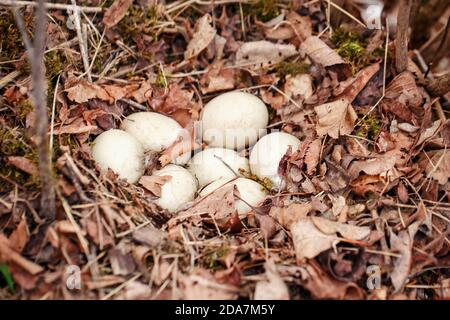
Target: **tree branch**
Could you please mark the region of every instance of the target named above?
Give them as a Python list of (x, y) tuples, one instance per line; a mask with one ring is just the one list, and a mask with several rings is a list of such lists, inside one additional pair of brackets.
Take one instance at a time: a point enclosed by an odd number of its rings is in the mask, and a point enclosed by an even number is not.
[(31, 98), (34, 106), (36, 142), (38, 150), (39, 164), (39, 174), (42, 188), (41, 197), (41, 216), (45, 217), (48, 222), (54, 220), (55, 214), (55, 192), (52, 175), (52, 162), (49, 150), (47, 134), (48, 126), (48, 121), (46, 83), (44, 59), (45, 43), (47, 20), (46, 9), (44, 0), (38, 0), (36, 10), (36, 20), (34, 34), (34, 41), (32, 46), (27, 33), (23, 19), (18, 10), (15, 10), (15, 16), (19, 30), (20, 30), (28, 53), (28, 58), (31, 65), (31, 75), (32, 85)]
[(401, 0), (401, 2), (397, 17), (397, 32), (395, 41), (396, 55), (396, 69), (398, 73), (405, 71), (407, 67), (408, 59), (407, 52), (408, 54), (408, 34), (409, 22), (412, 5), (412, 0)]

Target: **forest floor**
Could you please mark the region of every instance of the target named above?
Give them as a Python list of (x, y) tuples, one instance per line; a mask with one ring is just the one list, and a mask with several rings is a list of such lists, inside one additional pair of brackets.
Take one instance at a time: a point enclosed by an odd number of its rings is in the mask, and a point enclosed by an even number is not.
[[(198, 0), (180, 1), (125, 0), (85, 0), (74, 10), (72, 4), (47, 6), (45, 58), (52, 178), (56, 191), (56, 216), (51, 218), (42, 208), (36, 132), (37, 119), (33, 109), (31, 68), (10, 1), (0, 1), (0, 299), (414, 299), (450, 299), (450, 134), (448, 81), (449, 59), (448, 23), (449, 11), (444, 1), (428, 1), (428, 6), (401, 8), (392, 0), (384, 9), (379, 29), (368, 25), (355, 1)], [(227, 210), (226, 200), (236, 201), (234, 191), (190, 203), (178, 213), (170, 213), (155, 204), (156, 195), (145, 184), (129, 184), (109, 172), (102, 176), (91, 156), (91, 143), (102, 131), (119, 127), (123, 117), (138, 111), (154, 111), (170, 116), (186, 128), (198, 120), (203, 106), (216, 95), (230, 90), (244, 90), (262, 98), (270, 112), (270, 129), (286, 131), (302, 140), (298, 150), (289, 150), (280, 163), (279, 171), (288, 187), (280, 193), (267, 184), (267, 200), (241, 220)], [(18, 9), (28, 33), (34, 39), (35, 1), (24, 1)], [(147, 173), (171, 161), (164, 154), (148, 155)], [(192, 144), (193, 153), (202, 144)]]

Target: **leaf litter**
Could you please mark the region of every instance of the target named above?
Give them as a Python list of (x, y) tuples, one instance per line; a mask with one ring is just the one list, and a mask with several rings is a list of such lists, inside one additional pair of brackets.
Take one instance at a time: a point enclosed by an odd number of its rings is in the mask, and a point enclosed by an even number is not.
[[(60, 34), (49, 33), (48, 52), (57, 52), (59, 78), (49, 79), (49, 115), (53, 112), (51, 128), (54, 178), (58, 194), (56, 220), (45, 225), (38, 205), (39, 181), (35, 181), (38, 168), (35, 137), (30, 129), (33, 112), (29, 106), (30, 72), (24, 68), (18, 76), (8, 76), (24, 64), (24, 57), (7, 47), (15, 57), (1, 57), (0, 76), (5, 80), (0, 89), (0, 180), (0, 230), (0, 297), (14, 299), (338, 299), (389, 299), (403, 297), (414, 299), (448, 299), (450, 239), (449, 175), (450, 171), (449, 122), (433, 111), (448, 107), (448, 97), (433, 98), (423, 85), (424, 70), (416, 58), (409, 61), (408, 71), (395, 73), (393, 43), (383, 30), (365, 30), (344, 34), (338, 43), (332, 39), (320, 3), (294, 2), (287, 7), (275, 0), (276, 14), (268, 20), (249, 4), (243, 4), (248, 17), (243, 21), (234, 1), (217, 4), (117, 0), (96, 14), (85, 12), (81, 17), (85, 38), (80, 40), (65, 22), (66, 10), (50, 11), (49, 30), (57, 29)], [(225, 187), (187, 204), (173, 215), (155, 204), (168, 177), (143, 176), (137, 185), (130, 185), (110, 171), (101, 176), (90, 154), (90, 144), (101, 131), (119, 127), (124, 116), (137, 111), (156, 111), (174, 118), (189, 132), (188, 137), (180, 137), (169, 149), (147, 157), (148, 173), (175, 160), (178, 156), (204, 148), (193, 127), (205, 103), (220, 93), (234, 89), (245, 90), (263, 98), (270, 113), (269, 129), (289, 132), (302, 140), (298, 150), (291, 150), (282, 158), (279, 171), (287, 183), (287, 189), (280, 193), (250, 174), (270, 191), (265, 201), (240, 220), (233, 203), (241, 197), (236, 187)], [(67, 265), (79, 265), (81, 272), (81, 289), (67, 288)], [(368, 288), (369, 270), (375, 266), (381, 270), (378, 290)], [(356, 72), (351, 50), (364, 47), (365, 59), (359, 59)], [(80, 56), (78, 41), (86, 41), (87, 52)], [(83, 6), (97, 6), (99, 1), (83, 1)], [(380, 47), (386, 55), (375, 54)], [(48, 71), (54, 66), (46, 62)], [(87, 71), (83, 59), (89, 62)]]

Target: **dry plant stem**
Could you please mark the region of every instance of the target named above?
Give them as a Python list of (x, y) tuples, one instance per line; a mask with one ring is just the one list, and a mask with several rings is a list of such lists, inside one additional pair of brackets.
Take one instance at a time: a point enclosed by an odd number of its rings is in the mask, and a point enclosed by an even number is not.
[[(0, 5), (5, 6), (17, 6), (15, 7), (24, 6), (37, 6), (40, 1), (29, 1), (7, 0), (0, 0)], [(73, 9), (72, 5), (57, 3), (52, 3), (44, 2), (44, 4), (45, 8), (50, 9), (70, 10), (74, 10)], [(101, 12), (103, 8), (99, 7), (81, 7), (80, 9), (84, 12)]]
[(412, 0), (402, 0), (400, 6), (397, 18), (397, 33), (395, 41), (396, 53), (396, 69), (398, 73), (400, 73), (406, 70), (408, 61), (407, 57), (408, 47), (408, 35), (409, 21), (412, 4)]
[(55, 190), (52, 175), (52, 165), (47, 136), (48, 121), (47, 104), (46, 84), (44, 60), (45, 41), (47, 21), (46, 9), (43, 0), (38, 0), (36, 12), (36, 21), (34, 42), (32, 46), (21, 16), (17, 9), (14, 11), (17, 23), (20, 30), (26, 46), (31, 67), (32, 88), (31, 97), (34, 105), (36, 142), (38, 150), (39, 166), (39, 174), (42, 188), (41, 197), (41, 215), (49, 222), (53, 221), (55, 217)]

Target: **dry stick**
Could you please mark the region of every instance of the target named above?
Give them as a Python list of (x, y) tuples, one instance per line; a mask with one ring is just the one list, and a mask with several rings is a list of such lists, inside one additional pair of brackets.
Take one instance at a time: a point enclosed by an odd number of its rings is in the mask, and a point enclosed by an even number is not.
[[(17, 6), (15, 7), (24, 6), (31, 6), (35, 7), (42, 1), (28, 1), (8, 0), (0, 0), (0, 5), (5, 6)], [(56, 3), (52, 3), (44, 2), (44, 4), (45, 8), (50, 9), (70, 10), (74, 10), (72, 5)], [(80, 7), (80, 9), (84, 12), (101, 12), (103, 9), (100, 7)]]
[[(72, 0), (73, 8), (73, 14), (76, 32), (77, 32), (77, 36), (79, 43), (80, 51), (82, 58), (84, 68), (85, 72), (87, 75), (89, 82), (92, 82), (92, 77), (91, 77), (89, 60), (88, 55), (87, 43), (85, 35), (87, 35), (83, 32), (82, 27), (80, 13), (80, 7), (77, 5), (75, 0)], [(86, 30), (83, 23), (83, 28), (85, 32)]]
[(396, 54), (396, 69), (398, 73), (405, 71), (407, 67), (408, 59), (407, 52), (408, 54), (408, 35), (409, 21), (412, 4), (412, 0), (402, 0), (400, 6), (398, 13), (397, 20), (397, 35), (395, 40)]
[(41, 215), (45, 217), (49, 223), (55, 219), (55, 190), (52, 177), (52, 165), (47, 136), (48, 123), (46, 85), (44, 59), (45, 41), (47, 20), (46, 9), (43, 0), (38, 0), (36, 12), (36, 21), (33, 46), (31, 43), (21, 15), (17, 9), (14, 9), (14, 14), (20, 31), (27, 49), (31, 69), (32, 87), (31, 97), (34, 105), (35, 115), (36, 144), (38, 149), (39, 167), (39, 174), (42, 187), (41, 198)]

